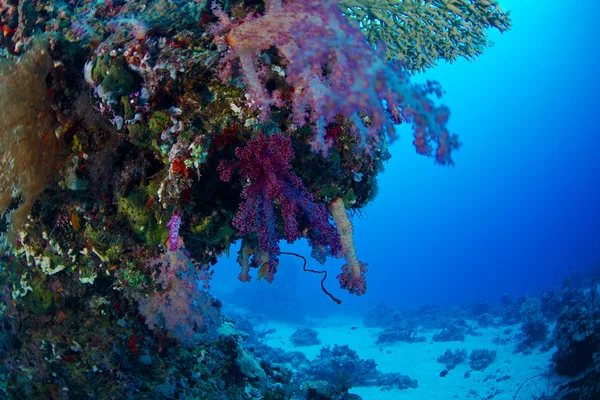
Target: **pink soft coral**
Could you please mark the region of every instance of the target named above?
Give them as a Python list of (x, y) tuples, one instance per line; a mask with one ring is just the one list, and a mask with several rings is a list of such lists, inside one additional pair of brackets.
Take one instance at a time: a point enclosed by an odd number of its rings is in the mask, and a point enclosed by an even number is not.
[[(151, 261), (149, 266), (157, 269), (158, 276), (156, 280), (160, 288), (146, 297), (138, 299), (140, 314), (145, 317), (145, 323), (151, 331), (157, 327), (165, 329), (170, 335), (184, 344), (192, 344), (194, 334), (198, 332), (206, 332), (214, 327), (218, 317), (218, 309), (213, 306), (213, 300), (208, 293), (208, 283), (212, 275), (207, 266), (203, 266), (189, 257), (183, 246), (183, 242), (179, 239), (175, 250), (167, 250), (157, 259)], [(199, 282), (203, 282), (203, 286), (199, 287)]]
[(264, 67), (257, 64), (257, 57), (260, 52), (274, 46), (287, 60), (286, 81), (293, 88), (292, 101), (293, 121), (300, 126), (308, 122), (314, 126), (315, 137), (312, 143), (313, 150), (326, 154), (332, 143), (326, 136), (325, 128), (340, 114), (353, 119), (357, 130), (367, 151), (380, 140), (383, 131), (393, 138), (394, 124), (406, 120), (414, 125), (415, 144), (419, 153), (431, 155), (433, 151), (432, 143), (437, 143), (436, 158), (439, 163), (452, 163), (451, 153), (459, 144), (456, 137), (449, 134), (446, 128), (449, 113), (446, 107), (437, 107), (428, 97), (431, 93), (439, 95), (440, 91), (437, 85), (414, 86), (409, 83), (408, 76), (398, 64), (394, 66), (385, 62), (368, 43), (360, 30), (350, 25), (334, 0), (313, 0), (295, 1), (267, 0), (267, 9), (263, 15), (249, 15), (237, 24), (215, 5), (213, 9), (220, 21), (212, 31), (217, 43), (228, 48), (221, 61), (221, 78), (226, 80), (234, 73), (234, 60), (239, 60), (251, 102), (251, 106), (260, 111), (260, 117), (266, 120), (272, 106), (282, 106), (282, 100), (279, 91), (267, 92)]

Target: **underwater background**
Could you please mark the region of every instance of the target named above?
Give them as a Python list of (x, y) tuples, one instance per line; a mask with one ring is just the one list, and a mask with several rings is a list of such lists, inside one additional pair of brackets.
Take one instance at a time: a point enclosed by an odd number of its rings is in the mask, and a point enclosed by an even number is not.
[[(600, 63), (597, 28), (600, 4), (592, 0), (535, 2), (520, 0), (371, 0), (97, 0), (0, 0), (0, 399), (407, 400), (431, 399), (600, 400)], [(416, 48), (414, 38), (394, 47), (394, 37), (382, 36), (387, 47), (378, 42), (376, 14), (360, 14), (368, 5), (408, 19), (422, 34), (400, 29), (403, 39), (460, 29), (460, 40), (436, 39), (432, 48)], [(456, 26), (436, 13), (443, 9)], [(402, 62), (385, 64), (390, 54)]]
[[(265, 282), (252, 282), (252, 289), (234, 279), (239, 268), (234, 257), (223, 256), (213, 279), (215, 291), (251, 314), (257, 313), (268, 328), (270, 320), (292, 322), (314, 318), (338, 327), (341, 316), (349, 325), (381, 307), (421, 309), (432, 306), (468, 308), (477, 303), (496, 305), (508, 297), (518, 299), (542, 297), (571, 281), (584, 286), (600, 272), (600, 159), (595, 150), (600, 148), (600, 59), (594, 32), (600, 5), (590, 0), (575, 5), (565, 0), (540, 3), (508, 0), (501, 3), (511, 14), (513, 25), (508, 33), (490, 32), (491, 47), (473, 63), (462, 58), (450, 64), (445, 62), (415, 77), (418, 82), (432, 79), (443, 83), (443, 102), (451, 107), (450, 129), (460, 134), (463, 145), (455, 157), (456, 166), (443, 168), (415, 155), (407, 140), (412, 135), (408, 126), (396, 127), (399, 139), (390, 146), (392, 155), (379, 179), (378, 197), (353, 219), (356, 248), (360, 258), (369, 261), (368, 293), (358, 298), (332, 289), (345, 303), (336, 305), (320, 292), (317, 277), (302, 272), (302, 261), (283, 257), (275, 288)], [(532, 399), (597, 399), (600, 394), (578, 393), (569, 397), (548, 389), (552, 385), (538, 382), (528, 389), (515, 393), (521, 382), (513, 377), (510, 391), (490, 391), (483, 395), (475, 383), (465, 398)], [(420, 393), (367, 393), (366, 398), (452, 399), (446, 386), (433, 382)], [(545, 370), (549, 358), (537, 358), (516, 366), (532, 375)], [(406, 366), (419, 361), (404, 354), (406, 358), (394, 359), (392, 370), (408, 371)], [(307, 254), (311, 251), (304, 242), (281, 246), (283, 250)], [(330, 337), (331, 343), (346, 345), (353, 339), (343, 335)], [(343, 263), (329, 260), (325, 268), (333, 274)]]
[[(369, 294), (359, 298), (344, 296), (352, 306), (327, 308), (327, 312), (348, 312), (383, 301), (401, 307), (418, 307), (426, 303), (453, 304), (479, 297), (491, 302), (498, 301), (505, 292), (514, 297), (537, 293), (561, 283), (571, 272), (596, 268), (600, 259), (600, 158), (596, 152), (600, 145), (600, 73), (600, 61), (593, 32), (600, 5), (590, 0), (578, 4), (558, 0), (543, 4), (506, 0), (501, 5), (512, 14), (513, 26), (505, 34), (490, 30), (489, 39), (495, 44), (474, 62), (460, 59), (451, 64), (443, 63), (415, 77), (420, 81), (431, 79), (441, 82), (445, 93), (441, 101), (451, 108), (450, 129), (460, 134), (463, 145), (455, 156), (455, 166), (443, 169), (422, 157), (415, 157), (410, 142), (411, 133), (407, 125), (396, 127), (400, 138), (391, 145), (392, 155), (379, 179), (379, 195), (354, 221), (357, 252), (369, 265)], [(279, 285), (287, 273), (299, 286), (297, 294), (309, 311), (317, 312), (327, 305), (327, 298), (315, 299), (319, 294), (316, 277), (287, 271), (285, 266), (278, 274)], [(216, 286), (234, 284), (238, 268), (233, 257), (222, 259), (215, 274)], [(253, 283), (257, 296), (269, 296), (270, 286)], [(307, 249), (295, 244), (282, 248), (307, 253)], [(335, 272), (341, 263), (331, 260), (326, 265)], [(295, 270), (301, 269), (301, 263), (285, 260)]]

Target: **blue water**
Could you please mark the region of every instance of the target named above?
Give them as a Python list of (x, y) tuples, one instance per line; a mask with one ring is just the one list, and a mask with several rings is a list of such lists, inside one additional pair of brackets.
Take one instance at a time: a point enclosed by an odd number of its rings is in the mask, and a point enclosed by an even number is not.
[[(402, 126), (397, 130), (400, 137), (391, 147), (392, 157), (379, 181), (379, 196), (364, 211), (362, 218), (354, 217), (355, 241), (359, 258), (369, 264), (367, 295), (352, 296), (339, 289), (335, 278), (342, 264), (341, 260), (329, 260), (325, 267), (331, 274), (327, 282), (329, 288), (345, 302), (339, 307), (320, 292), (318, 276), (299, 272), (302, 266), (294, 259), (282, 257), (274, 284), (254, 281), (246, 285), (235, 281), (239, 270), (233, 249), (230, 258), (219, 261), (213, 286), (218, 294), (241, 286), (252, 297), (246, 301), (268, 312), (270, 304), (281, 299), (282, 291), (289, 297), (297, 296), (306, 310), (312, 314), (349, 313), (365, 309), (382, 300), (391, 305), (415, 307), (428, 303), (457, 304), (479, 297), (495, 303), (504, 292), (514, 297), (526, 294), (536, 294), (557, 284), (575, 271), (593, 268), (600, 261), (600, 159), (599, 49), (596, 34), (600, 5), (590, 0), (575, 2), (563, 0), (544, 3), (507, 0), (501, 2), (502, 10), (511, 10), (513, 28), (505, 34), (491, 32), (490, 39), (496, 44), (473, 62), (460, 60), (450, 65), (442, 64), (415, 79), (437, 79), (446, 91), (443, 102), (451, 108), (450, 129), (460, 135), (464, 147), (454, 155), (455, 167), (443, 167), (415, 154), (409, 126)], [(283, 244), (282, 251), (295, 251), (308, 256), (311, 252), (306, 244), (297, 243), (291, 246)], [(309, 266), (318, 267), (314, 260), (309, 259)]]

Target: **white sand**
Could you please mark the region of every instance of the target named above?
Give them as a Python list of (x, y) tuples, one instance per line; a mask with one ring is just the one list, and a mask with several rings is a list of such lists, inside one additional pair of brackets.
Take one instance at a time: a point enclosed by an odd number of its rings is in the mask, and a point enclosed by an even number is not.
[[(455, 399), (495, 399), (500, 400), (513, 399), (520, 385), (531, 376), (547, 372), (553, 350), (543, 353), (536, 351), (528, 355), (522, 353), (513, 354), (516, 343), (497, 346), (493, 342), (500, 332), (500, 338), (507, 337), (502, 332), (506, 327), (499, 328), (478, 329), (482, 336), (466, 336), (464, 342), (433, 342), (431, 338), (435, 332), (420, 332), (418, 336), (426, 336), (428, 341), (419, 343), (400, 343), (392, 345), (376, 345), (375, 342), (380, 329), (366, 328), (355, 320), (315, 320), (313, 326), (305, 326), (317, 330), (322, 344), (318, 346), (296, 347), (290, 344), (290, 336), (299, 326), (269, 322), (269, 328), (275, 328), (276, 332), (267, 336), (265, 340), (268, 345), (278, 348), (303, 351), (309, 359), (315, 359), (323, 345), (347, 345), (365, 359), (371, 358), (375, 360), (381, 372), (398, 372), (418, 380), (419, 385), (417, 389), (382, 391), (377, 387), (355, 387), (349, 391), (359, 395), (365, 400), (406, 399), (446, 400)], [(469, 368), (468, 361), (459, 365), (444, 378), (438, 376), (445, 366), (435, 360), (448, 349), (456, 350), (457, 348), (466, 349), (469, 355), (473, 349), (484, 349), (497, 350), (496, 360), (483, 371), (476, 371)], [(521, 389), (517, 397), (518, 400), (530, 400), (547, 393), (548, 381), (544, 376), (528, 381)], [(518, 326), (513, 326), (513, 335), (519, 331)], [(471, 371), (471, 377), (465, 378), (466, 371)]]

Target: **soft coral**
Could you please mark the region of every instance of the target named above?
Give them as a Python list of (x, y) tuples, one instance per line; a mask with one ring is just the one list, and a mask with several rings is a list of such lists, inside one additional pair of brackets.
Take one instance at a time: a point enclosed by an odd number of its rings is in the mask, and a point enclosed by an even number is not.
[(298, 216), (306, 217), (307, 236), (312, 247), (321, 249), (326, 248), (330, 254), (337, 255), (341, 249), (340, 240), (333, 225), (329, 221), (329, 214), (324, 205), (315, 202), (313, 195), (307, 191), (302, 182), (291, 170), (291, 161), (294, 155), (290, 138), (280, 135), (266, 136), (260, 133), (245, 146), (236, 149), (237, 162), (221, 161), (218, 168), (222, 181), (230, 181), (235, 170), (248, 182), (242, 191), (243, 202), (238, 213), (233, 220), (233, 224), (241, 235), (257, 233), (259, 242), (259, 248), (268, 255), (268, 269), (265, 278), (269, 283), (273, 280), (277, 265), (279, 252), (278, 242), (281, 236), (278, 232), (275, 204), (279, 206), (283, 221), (283, 238), (292, 243), (301, 236), (298, 226)]
[[(420, 144), (417, 151), (429, 155), (433, 153), (432, 142), (437, 144), (436, 160), (442, 163), (452, 163), (450, 152), (458, 147), (457, 137), (449, 135), (445, 125), (449, 114), (447, 108), (436, 106), (427, 96), (441, 93), (436, 85), (418, 86), (410, 84), (408, 76), (398, 63), (394, 66), (383, 61), (379, 54), (369, 45), (360, 29), (351, 26), (334, 0), (312, 0), (296, 1), (266, 0), (267, 7), (263, 16), (249, 15), (236, 24), (216, 6), (212, 8), (220, 21), (212, 31), (218, 44), (225, 45), (229, 49), (221, 60), (221, 78), (225, 80), (232, 76), (234, 60), (239, 59), (252, 107), (260, 110), (261, 119), (267, 119), (271, 106), (281, 106), (282, 100), (278, 91), (267, 92), (264, 66), (259, 67), (256, 60), (259, 52), (275, 46), (287, 60), (286, 77), (287, 84), (294, 88), (292, 96), (292, 114), (294, 122), (301, 126), (308, 122), (313, 125), (315, 132), (312, 148), (326, 155), (332, 143), (326, 136), (326, 127), (340, 115), (353, 119), (366, 151), (379, 141), (384, 130), (393, 139), (394, 124), (406, 120), (413, 123), (415, 136)], [(361, 117), (361, 112), (366, 112), (368, 119)]]

